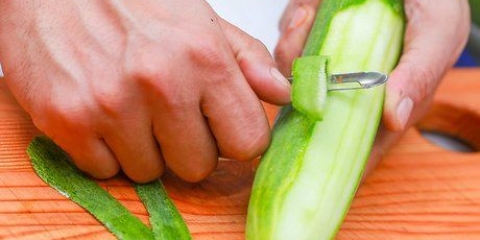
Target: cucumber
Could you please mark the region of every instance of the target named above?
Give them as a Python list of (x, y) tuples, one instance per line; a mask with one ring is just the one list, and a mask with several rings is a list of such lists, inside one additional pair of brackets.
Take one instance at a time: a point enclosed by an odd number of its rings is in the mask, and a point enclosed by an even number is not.
[[(257, 170), (250, 199), (247, 217), (246, 235), (247, 239), (275, 240), (290, 239), (331, 239), (335, 237), (358, 187), (365, 164), (368, 159), (380, 121), (384, 97), (384, 86), (362, 90), (330, 92), (323, 110), (323, 121), (317, 121), (313, 118), (299, 112), (290, 106), (284, 107), (277, 118), (272, 135), (272, 141)], [(377, 71), (387, 73), (393, 69), (401, 53), (405, 23), (402, 0), (323, 0), (305, 47), (303, 56), (329, 56), (329, 70), (335, 73), (365, 71)]]
[(292, 106), (298, 111), (308, 116), (317, 120), (322, 120), (323, 116), (323, 110), (327, 99), (328, 81), (329, 74), (327, 70), (328, 57), (322, 56), (307, 56), (305, 57), (298, 58), (293, 62), (292, 73), (293, 77), (292, 88)]

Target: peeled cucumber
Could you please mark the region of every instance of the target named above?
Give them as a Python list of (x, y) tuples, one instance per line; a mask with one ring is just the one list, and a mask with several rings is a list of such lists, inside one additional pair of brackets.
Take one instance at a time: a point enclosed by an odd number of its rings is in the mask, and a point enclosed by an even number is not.
[[(330, 239), (334, 238), (348, 210), (359, 184), (366, 163), (369, 157), (380, 121), (384, 98), (384, 86), (363, 90), (341, 91), (328, 93), (328, 98), (323, 109), (323, 120), (319, 121), (296, 110), (291, 106), (287, 106), (282, 109), (274, 127), (271, 144), (262, 158), (256, 174), (248, 209), (246, 233), (246, 238), (250, 240)], [(329, 56), (329, 70), (336, 73), (367, 71), (390, 72), (395, 66), (401, 53), (405, 23), (402, 0), (323, 0), (305, 47), (303, 56)]]

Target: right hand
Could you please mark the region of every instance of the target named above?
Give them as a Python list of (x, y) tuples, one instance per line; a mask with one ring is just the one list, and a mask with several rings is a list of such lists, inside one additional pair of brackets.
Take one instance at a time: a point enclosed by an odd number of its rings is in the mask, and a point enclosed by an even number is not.
[[(403, 51), (398, 64), (389, 76), (389, 80), (386, 86), (386, 92), (382, 124), (377, 135), (376, 141), (369, 161), (366, 167), (366, 173), (370, 172), (387, 151), (402, 135), (407, 129), (421, 119), (427, 112), (435, 92), (445, 73), (455, 62), (466, 44), (470, 27), (470, 21), (468, 1), (464, 0), (451, 1), (447, 0), (424, 1), (420, 0), (404, 0), (407, 22)], [(291, 64), (294, 58), (300, 56), (315, 18), (316, 11), (322, 0), (291, 0), (288, 5), (283, 15), (280, 25), (281, 36), (276, 48), (277, 63), (284, 73), (290, 72)]]
[(240, 160), (249, 160), (261, 154), (269, 144), (269, 127), (259, 98), (273, 104), (287, 104), (290, 100), (290, 85), (276, 69), (274, 61), (261, 43), (218, 17), (206, 2), (182, 0), (168, 1), (82, 1), (78, 0), (66, 1), (45, 0), (41, 1), (1, 1), (0, 6), (0, 56), (9, 88), (22, 106), (30, 115), (35, 125), (68, 153), (80, 169), (98, 178), (112, 178), (121, 168), (133, 181), (146, 182), (159, 177), (167, 166), (180, 177), (188, 181), (199, 181), (214, 170), (219, 155)]

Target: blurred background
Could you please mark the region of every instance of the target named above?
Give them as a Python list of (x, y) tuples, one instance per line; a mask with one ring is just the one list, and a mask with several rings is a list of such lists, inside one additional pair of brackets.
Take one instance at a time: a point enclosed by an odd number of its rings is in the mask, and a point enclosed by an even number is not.
[[(289, 0), (207, 0), (222, 18), (227, 20), (263, 42), (272, 54), (279, 35), (278, 26), (278, 22), (285, 7)], [(469, 0), (472, 14), (472, 25), (469, 42), (460, 58), (456, 64), (457, 67), (476, 67), (480, 66), (480, 0)]]
[(278, 24), (280, 18), (289, 0), (207, 0), (220, 16), (243, 30), (264, 43), (271, 53), (272, 53), (279, 35)]

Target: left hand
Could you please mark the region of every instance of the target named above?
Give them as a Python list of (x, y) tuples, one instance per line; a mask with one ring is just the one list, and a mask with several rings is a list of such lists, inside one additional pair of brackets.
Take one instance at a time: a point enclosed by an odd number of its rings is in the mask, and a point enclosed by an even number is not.
[[(455, 62), (466, 44), (470, 27), (470, 12), (467, 0), (438, 0), (434, 1), (420, 0), (404, 0), (407, 22), (403, 53), (398, 64), (390, 75), (387, 85), (382, 124), (377, 136), (370, 160), (367, 166), (366, 174), (372, 169), (385, 152), (408, 128), (414, 124), (425, 114), (429, 107), (436, 89), (445, 73)], [(286, 9), (280, 22), (281, 37), (275, 50), (275, 54), (278, 66), (284, 75), (289, 75), (292, 61), (301, 55), (302, 51), (315, 17), (316, 10), (322, 0), (291, 0)]]

